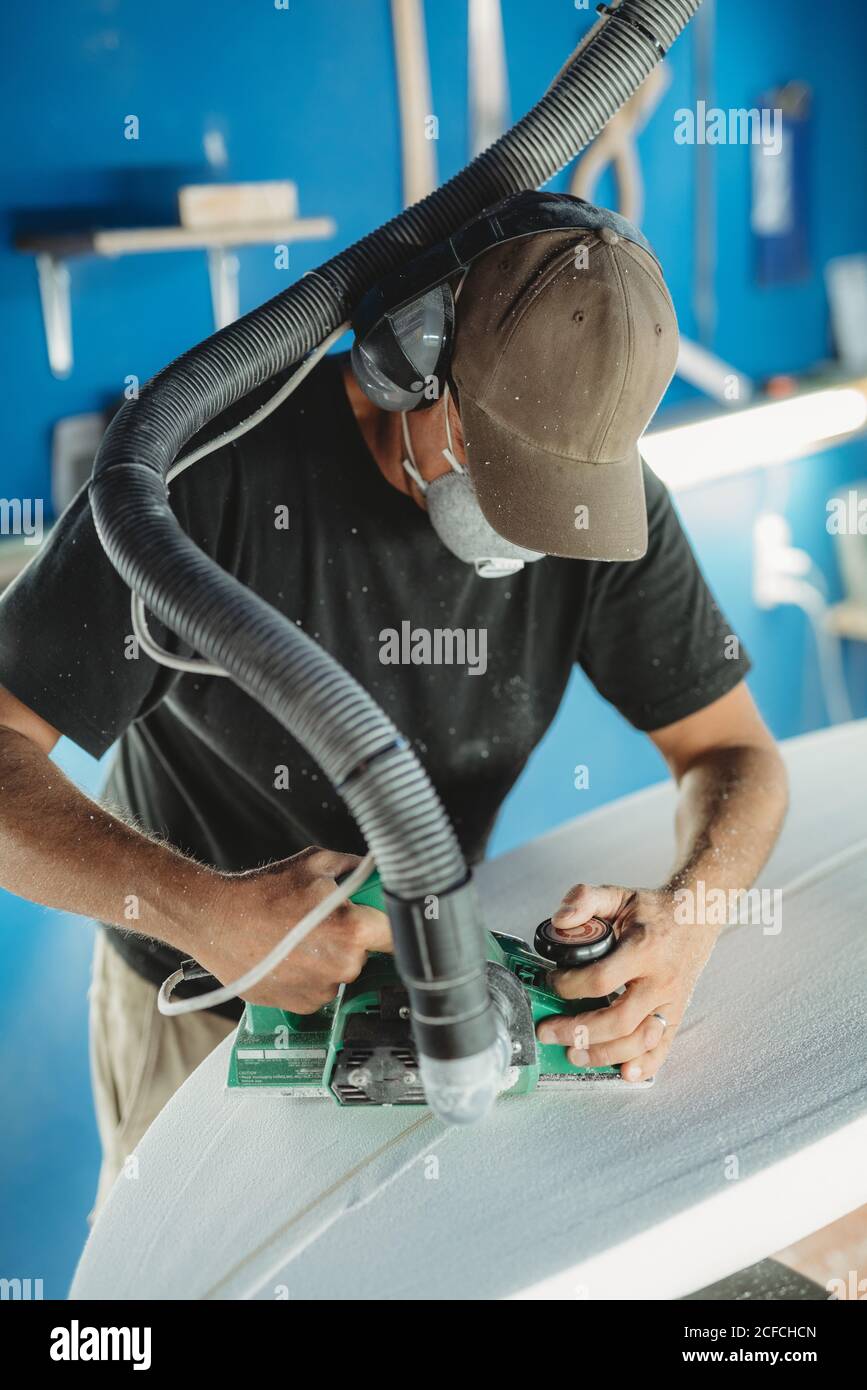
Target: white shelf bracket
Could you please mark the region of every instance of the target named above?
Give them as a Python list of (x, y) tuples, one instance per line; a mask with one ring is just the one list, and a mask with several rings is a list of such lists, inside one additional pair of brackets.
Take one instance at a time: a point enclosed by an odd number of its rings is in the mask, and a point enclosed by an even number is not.
[(235, 251), (225, 247), (211, 247), (208, 251), (208, 267), (215, 329), (219, 330), (236, 321), (240, 314), (239, 281), (239, 258)]
[(70, 294), (70, 274), (67, 262), (47, 252), (36, 255), (36, 263), (44, 329), (50, 368), (55, 378), (64, 379), (71, 374), (73, 363), (73, 351)]

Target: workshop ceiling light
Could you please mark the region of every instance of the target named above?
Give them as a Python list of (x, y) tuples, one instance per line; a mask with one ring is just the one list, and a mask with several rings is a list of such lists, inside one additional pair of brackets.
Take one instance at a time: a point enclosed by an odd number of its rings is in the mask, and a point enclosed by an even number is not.
[(806, 456), (836, 440), (859, 433), (867, 424), (867, 382), (854, 386), (840, 387), (811, 392), (668, 429), (651, 432), (640, 441), (640, 451), (655, 473), (673, 490), (682, 490), (705, 482)]

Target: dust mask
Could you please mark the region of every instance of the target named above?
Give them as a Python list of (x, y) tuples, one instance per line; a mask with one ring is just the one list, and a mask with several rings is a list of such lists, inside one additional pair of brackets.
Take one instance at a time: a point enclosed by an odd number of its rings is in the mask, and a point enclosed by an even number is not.
[(406, 453), (402, 466), (423, 493), (431, 525), (446, 548), (464, 563), (473, 564), (478, 575), (484, 578), (506, 577), (520, 571), (524, 565), (542, 558), (541, 553), (518, 546), (499, 535), (489, 523), (482, 512), (469, 473), (460, 465), (454, 453), (448, 409), (449, 392), (447, 387), (443, 398), (448, 446), (441, 452), (450, 466), (450, 472), (429, 483), (422, 478), (416, 466), (405, 412), (400, 416)]

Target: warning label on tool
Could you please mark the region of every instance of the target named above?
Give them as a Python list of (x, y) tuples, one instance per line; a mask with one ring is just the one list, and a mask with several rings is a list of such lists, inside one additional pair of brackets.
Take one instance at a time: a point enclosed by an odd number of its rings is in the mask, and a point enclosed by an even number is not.
[(306, 1083), (321, 1083), (327, 1055), (326, 1048), (307, 1047), (296, 1049), (261, 1048), (237, 1049), (235, 1059), (238, 1083), (243, 1086), (278, 1086), (297, 1085), (302, 1086)]

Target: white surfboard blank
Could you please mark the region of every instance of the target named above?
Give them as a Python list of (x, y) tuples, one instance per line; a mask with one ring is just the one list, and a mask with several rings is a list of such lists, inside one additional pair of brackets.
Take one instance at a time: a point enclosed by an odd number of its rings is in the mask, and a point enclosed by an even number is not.
[[(442, 1298), (671, 1299), (693, 1291), (791, 1243), (867, 1200), (867, 1042), (865, 1038), (867, 843), (867, 778), (867, 722), (792, 741), (784, 747), (792, 781), (792, 812), (782, 840), (760, 883), (784, 890), (780, 932), (746, 924), (726, 929), (698, 987), (672, 1056), (652, 1089), (634, 1094), (581, 1088), (574, 1097), (551, 1092), (501, 1101), (483, 1127), (448, 1132), (424, 1110), (356, 1110), (226, 1094), (227, 1041), (203, 1064), (168, 1106), (138, 1147), (138, 1180), (119, 1179), (85, 1249), (71, 1295), (80, 1298), (438, 1299)], [(479, 884), (490, 926), (526, 936), (575, 879), (636, 884), (658, 881), (671, 860), (673, 790), (661, 786), (608, 807), (481, 868)]]

